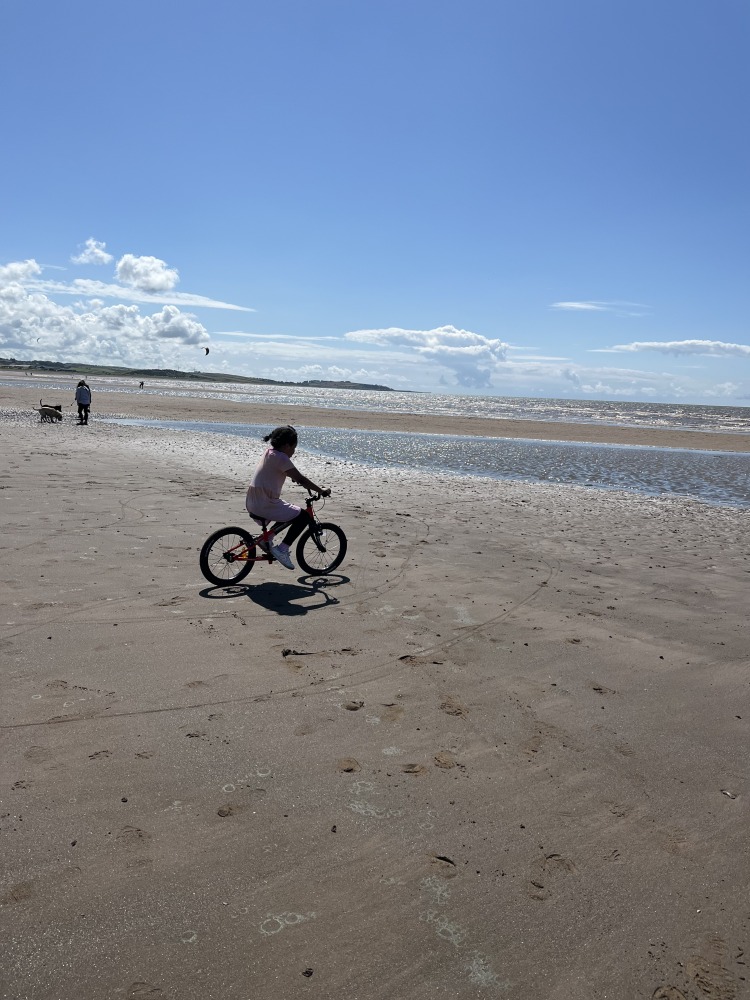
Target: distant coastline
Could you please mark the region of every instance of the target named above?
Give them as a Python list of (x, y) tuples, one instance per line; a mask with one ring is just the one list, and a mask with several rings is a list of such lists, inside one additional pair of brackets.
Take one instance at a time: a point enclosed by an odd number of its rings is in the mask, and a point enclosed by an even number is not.
[(361, 383), (343, 380), (307, 380), (299, 382), (274, 380), (266, 378), (231, 375), (225, 373), (163, 369), (130, 368), (117, 366), (63, 363), (43, 360), (21, 361), (14, 358), (0, 358), (0, 371), (16, 372), (21, 374), (34, 373), (67, 373), (91, 376), (102, 376), (145, 379), (163, 378), (209, 382), (218, 382), (259, 385), (298, 386), (317, 388), (326, 388), (391, 392), (395, 391), (391, 387), (378, 384)]

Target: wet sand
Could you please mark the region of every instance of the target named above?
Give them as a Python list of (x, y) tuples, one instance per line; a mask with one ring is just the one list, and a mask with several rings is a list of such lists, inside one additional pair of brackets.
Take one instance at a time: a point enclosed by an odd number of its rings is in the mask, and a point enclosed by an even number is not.
[[(322, 516), (346, 529), (350, 550), (338, 572), (320, 580), (260, 563), (236, 589), (211, 588), (198, 571), (198, 549), (214, 528), (248, 522), (241, 503), (249, 465), (246, 442), (219, 435), (192, 436), (98, 424), (91, 426), (41, 425), (15, 409), (0, 422), (2, 531), (2, 873), (3, 996), (37, 1000), (148, 996), (194, 1000), (511, 997), (532, 1000), (739, 998), (748, 994), (748, 675), (746, 627), (749, 561), (746, 511), (554, 486), (365, 470), (300, 453), (299, 466), (335, 489)], [(178, 400), (161, 414), (183, 419), (195, 401)]]
[[(720, 451), (750, 452), (750, 434), (736, 434), (639, 427), (625, 427), (557, 421), (546, 421), (392, 413), (383, 413), (302, 406), (273, 406), (234, 402), (228, 399), (206, 399), (195, 396), (178, 396), (166, 397), (145, 391), (141, 393), (107, 391), (97, 393), (95, 380), (91, 380), (94, 394), (92, 412), (162, 420), (166, 419), (216, 422), (290, 424), (299, 427), (342, 427), (358, 429), (548, 440), (605, 444), (635, 445)], [(39, 400), (35, 387), (0, 387), (0, 406), (30, 410)], [(70, 403), (65, 393), (47, 391), (47, 395), (55, 395), (55, 402)]]

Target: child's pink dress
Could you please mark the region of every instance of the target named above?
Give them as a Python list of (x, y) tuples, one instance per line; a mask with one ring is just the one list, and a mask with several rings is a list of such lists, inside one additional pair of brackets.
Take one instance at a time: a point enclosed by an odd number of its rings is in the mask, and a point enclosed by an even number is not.
[(269, 520), (282, 522), (293, 520), (300, 512), (301, 508), (280, 499), (280, 494), (288, 474), (297, 470), (290, 458), (283, 452), (269, 446), (254, 473), (246, 496), (246, 508), (251, 515)]

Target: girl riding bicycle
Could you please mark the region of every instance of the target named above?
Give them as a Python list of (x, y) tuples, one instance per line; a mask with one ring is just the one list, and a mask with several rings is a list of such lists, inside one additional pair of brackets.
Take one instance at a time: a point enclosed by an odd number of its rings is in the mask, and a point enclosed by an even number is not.
[(249, 514), (258, 521), (271, 521), (288, 523), (288, 528), (284, 541), (270, 544), (271, 553), (284, 567), (291, 570), (295, 568), (290, 555), (290, 546), (312, 522), (306, 510), (282, 500), (280, 496), (286, 477), (310, 491), (329, 497), (331, 491), (318, 486), (299, 471), (290, 459), (297, 448), (298, 438), (296, 430), (290, 426), (279, 426), (262, 439), (270, 444), (254, 473), (247, 492), (246, 505)]

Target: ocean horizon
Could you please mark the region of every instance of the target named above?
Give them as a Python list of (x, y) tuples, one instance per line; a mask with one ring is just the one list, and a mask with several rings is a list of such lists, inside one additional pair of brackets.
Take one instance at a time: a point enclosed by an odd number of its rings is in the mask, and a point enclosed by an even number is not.
[[(523, 419), (547, 422), (561, 421), (575, 423), (743, 434), (750, 433), (750, 406), (732, 406), (716, 404), (664, 403), (641, 401), (475, 395), (423, 392), (383, 391), (279, 385), (238, 386), (234, 383), (197, 382), (164, 378), (139, 389), (136, 379), (105, 376), (97, 376), (88, 379), (94, 393), (118, 392), (169, 397), (215, 398), (236, 403), (360, 410), (371, 412), (505, 419)], [(25, 386), (68, 393), (78, 376), (54, 374), (0, 380), (0, 386)]]

